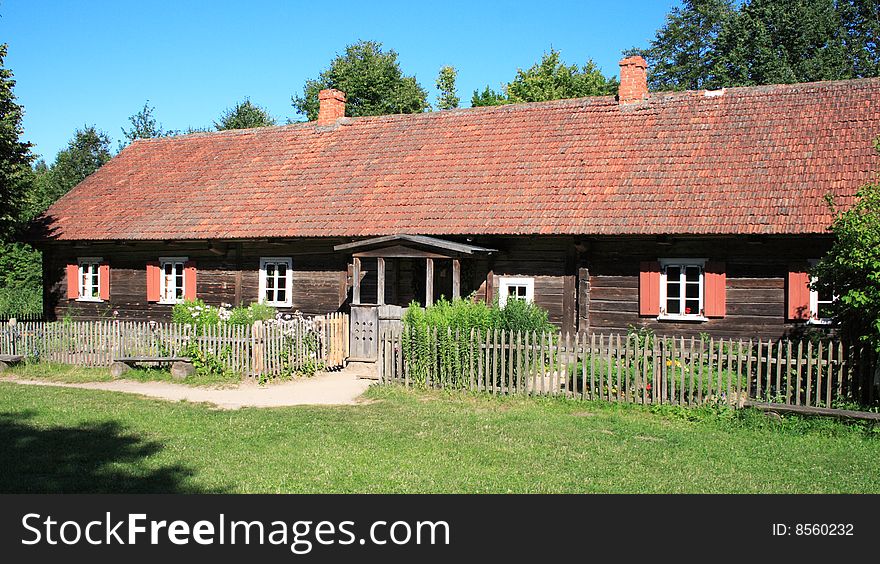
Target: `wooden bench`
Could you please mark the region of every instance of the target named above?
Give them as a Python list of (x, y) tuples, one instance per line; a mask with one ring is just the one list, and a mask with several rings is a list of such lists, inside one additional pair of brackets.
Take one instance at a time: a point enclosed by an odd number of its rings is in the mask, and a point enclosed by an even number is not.
[(132, 356), (128, 357), (116, 357), (110, 367), (111, 376), (114, 378), (120, 378), (136, 364), (171, 364), (171, 375), (176, 379), (183, 379), (195, 373), (195, 368), (190, 358), (184, 357), (162, 356)]
[(0, 372), (1, 372), (14, 365), (19, 363), (24, 359), (23, 355), (14, 355), (0, 354)]

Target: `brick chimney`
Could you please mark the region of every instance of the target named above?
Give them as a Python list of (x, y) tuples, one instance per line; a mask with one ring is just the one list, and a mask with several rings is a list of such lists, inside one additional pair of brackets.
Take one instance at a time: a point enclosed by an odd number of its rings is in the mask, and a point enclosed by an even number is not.
[(345, 93), (339, 90), (333, 89), (327, 89), (319, 91), (319, 113), (317, 121), (317, 125), (332, 125), (340, 118), (345, 117), (345, 104), (346, 100)]
[(642, 56), (630, 56), (620, 61), (620, 82), (618, 100), (620, 104), (630, 104), (642, 101), (647, 98), (648, 94), (647, 77), (647, 62)]

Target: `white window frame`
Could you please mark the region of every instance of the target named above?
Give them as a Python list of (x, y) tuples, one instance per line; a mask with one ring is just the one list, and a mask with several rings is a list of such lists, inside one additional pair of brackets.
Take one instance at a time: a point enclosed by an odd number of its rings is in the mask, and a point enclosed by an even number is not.
[[(665, 259), (660, 259), (660, 285), (659, 298), (660, 313), (657, 318), (659, 321), (691, 321), (702, 322), (709, 320), (704, 314), (705, 308), (705, 265), (708, 259), (702, 258), (667, 258)], [(667, 296), (667, 277), (666, 270), (668, 266), (696, 266), (700, 268), (699, 285), (699, 312), (690, 314), (683, 313), (675, 314), (666, 314)], [(684, 269), (682, 269), (681, 277), (685, 277)]]
[[(77, 288), (78, 286), (78, 296), (76, 301), (87, 302), (103, 302), (104, 300), (100, 298), (101, 276), (102, 276), (100, 266), (103, 261), (102, 257), (83, 257), (77, 259), (78, 265), (77, 273), (78, 277)], [(88, 289), (84, 287), (83, 283), (84, 269), (87, 265), (97, 267), (97, 284), (94, 289), (97, 295), (90, 295), (86, 293)]]
[[(293, 271), (292, 267), (293, 265), (292, 257), (261, 257), (260, 261), (259, 282), (259, 302), (270, 306), (288, 308), (292, 307)], [(269, 264), (282, 264), (286, 264), (286, 270), (287, 274), (285, 282), (285, 293), (286, 299), (282, 301), (270, 301), (266, 300), (267, 277), (266, 266)], [(275, 278), (277, 282), (277, 267)]]
[[(160, 279), (159, 289), (160, 291), (160, 297), (159, 304), (167, 304), (171, 305), (184, 302), (186, 299), (186, 264), (188, 261), (188, 257), (159, 257)], [(167, 291), (165, 273), (165, 266), (169, 263), (175, 264), (182, 263), (182, 287), (181, 298), (166, 298)]]
[(530, 303), (534, 302), (534, 277), (517, 277), (503, 276), (498, 278), (499, 298), (499, 306), (503, 308), (506, 306), (508, 295), (508, 289), (512, 286), (524, 286), (526, 290), (525, 302)]
[[(829, 318), (818, 318), (819, 308), (819, 292), (813, 289), (813, 285), (819, 280), (814, 276), (810, 276), (810, 305), (809, 318), (807, 321), (808, 324), (819, 325), (829, 325), (833, 324), (833, 319)], [(811, 268), (818, 262), (818, 258), (810, 261)], [(837, 300), (837, 296), (832, 296), (832, 302)]]

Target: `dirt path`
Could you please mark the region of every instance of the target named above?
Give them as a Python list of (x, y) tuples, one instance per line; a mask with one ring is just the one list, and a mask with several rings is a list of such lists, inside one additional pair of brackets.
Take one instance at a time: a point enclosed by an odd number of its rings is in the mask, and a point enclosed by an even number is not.
[(0, 381), (29, 385), (53, 386), (126, 392), (172, 401), (183, 400), (196, 403), (206, 402), (211, 403), (222, 409), (238, 409), (244, 407), (276, 407), (302, 405), (344, 405), (356, 403), (356, 399), (367, 389), (371, 381), (359, 379), (355, 371), (343, 370), (338, 372), (320, 374), (313, 377), (261, 386), (251, 380), (244, 381), (236, 388), (217, 388), (197, 387), (165, 382), (143, 382), (128, 380), (119, 380), (110, 382), (66, 383), (19, 379), (10, 377), (0, 378)]

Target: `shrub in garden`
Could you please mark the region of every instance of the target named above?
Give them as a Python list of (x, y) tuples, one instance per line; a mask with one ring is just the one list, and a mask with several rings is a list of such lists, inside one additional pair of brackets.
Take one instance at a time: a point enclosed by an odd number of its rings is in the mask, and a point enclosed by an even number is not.
[[(417, 302), (413, 302), (403, 315), (403, 344), (411, 378), (416, 382), (425, 383), (431, 373), (445, 385), (453, 387), (462, 387), (468, 384), (466, 373), (468, 368), (470, 336), (473, 330), (477, 342), (482, 342), (488, 332), (498, 331), (555, 334), (557, 329), (548, 321), (548, 313), (537, 305), (520, 300), (509, 300), (505, 307), (499, 307), (497, 300), (491, 306), (481, 301), (440, 299), (437, 303), (423, 310)], [(501, 379), (503, 375), (499, 374), (495, 377)]]

